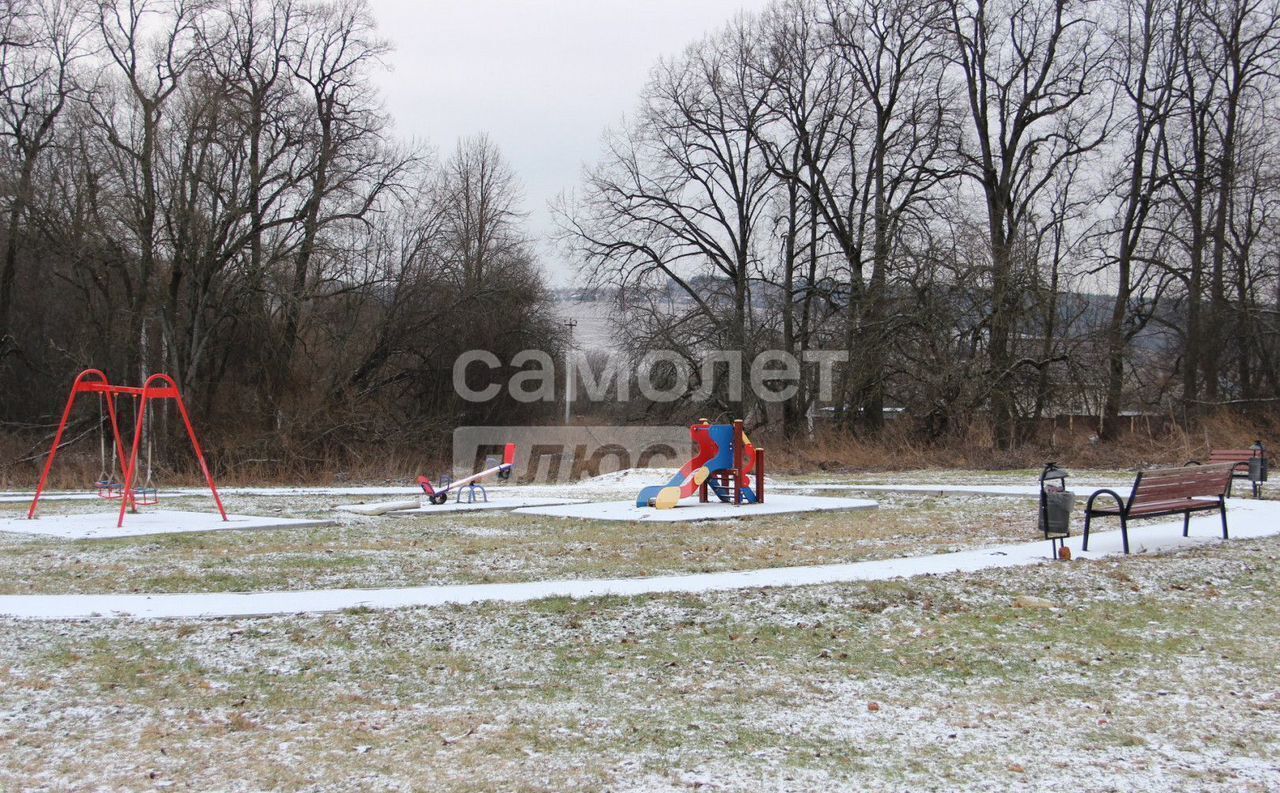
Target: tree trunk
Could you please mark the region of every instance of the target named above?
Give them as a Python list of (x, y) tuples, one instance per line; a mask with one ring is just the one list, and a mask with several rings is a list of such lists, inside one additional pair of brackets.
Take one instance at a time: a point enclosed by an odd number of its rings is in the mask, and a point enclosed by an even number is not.
[(11, 316), (13, 299), (17, 276), (17, 261), (22, 217), (25, 211), (30, 192), (35, 160), (34, 153), (25, 151), (18, 182), (8, 220), (3, 266), (0, 270), (0, 360), (6, 357), (9, 351), (17, 347), (16, 339), (11, 329)]

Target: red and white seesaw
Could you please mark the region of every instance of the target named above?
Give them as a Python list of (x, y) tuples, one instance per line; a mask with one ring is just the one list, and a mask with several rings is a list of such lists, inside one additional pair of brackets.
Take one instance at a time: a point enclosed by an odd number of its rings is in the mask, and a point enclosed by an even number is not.
[(419, 476), (417, 481), (432, 505), (443, 505), (447, 500), (451, 491), (458, 491), (460, 496), (461, 488), (470, 486), (482, 479), (491, 475), (496, 475), (499, 480), (510, 480), (515, 460), (516, 450), (516, 444), (508, 443), (504, 449), (503, 462), (498, 465), (459, 480), (450, 482), (437, 490), (426, 476)]

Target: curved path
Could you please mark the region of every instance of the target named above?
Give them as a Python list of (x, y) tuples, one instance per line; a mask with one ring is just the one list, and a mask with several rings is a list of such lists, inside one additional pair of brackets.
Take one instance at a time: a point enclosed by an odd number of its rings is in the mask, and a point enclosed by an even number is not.
[[(694, 593), (765, 587), (788, 587), (830, 583), (881, 580), (927, 574), (943, 574), (1032, 564), (1048, 560), (1048, 542), (1038, 541), (943, 554), (831, 565), (773, 568), (747, 571), (621, 579), (569, 580), (499, 584), (445, 585), (376, 589), (340, 589), (285, 592), (57, 595), (0, 595), (0, 617), (39, 619), (131, 618), (146, 619), (244, 617), (329, 612), (361, 608), (383, 609), (491, 602), (525, 602), (551, 597), (631, 596), (658, 593)], [(1135, 553), (1163, 551), (1221, 541), (1217, 514), (1192, 519), (1192, 537), (1182, 538), (1180, 520), (1135, 524), (1130, 539)], [(1280, 535), (1280, 502), (1231, 499), (1228, 508), (1231, 535), (1235, 540)], [(1122, 553), (1120, 533), (1114, 530), (1093, 533), (1088, 554), (1079, 551), (1079, 536), (1067, 542), (1077, 557), (1093, 559)]]

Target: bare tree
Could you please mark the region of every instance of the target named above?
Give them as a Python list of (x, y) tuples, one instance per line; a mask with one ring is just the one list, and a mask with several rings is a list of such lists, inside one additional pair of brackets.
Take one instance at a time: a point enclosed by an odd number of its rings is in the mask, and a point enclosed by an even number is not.
[[(594, 279), (632, 290), (647, 290), (666, 283), (674, 285), (695, 314), (715, 330), (717, 347), (750, 355), (752, 343), (751, 275), (757, 270), (769, 194), (776, 186), (759, 131), (768, 111), (753, 68), (753, 30), (747, 18), (740, 18), (723, 32), (690, 47), (681, 58), (659, 64), (647, 89), (641, 114), (626, 132), (612, 138), (605, 162), (589, 172), (582, 205), (562, 218), (572, 243)], [(736, 416), (745, 414), (741, 400), (733, 400), (725, 407)]]
[(308, 157), (302, 167), (303, 202), (298, 214), (300, 223), (291, 262), (280, 285), (281, 318), (278, 345), (271, 365), (277, 376), (267, 401), (276, 407), (289, 375), (301, 334), (304, 306), (338, 274), (322, 272), (316, 260), (322, 234), (333, 226), (362, 222), (384, 192), (393, 188), (415, 157), (385, 144), (383, 134), (386, 119), (374, 103), (367, 72), (386, 53), (387, 44), (376, 36), (366, 0), (337, 0), (309, 5), (294, 30), (295, 54), (291, 69), (310, 102), (304, 132)]
[[(1220, 104), (1213, 118), (1218, 160), (1217, 189), (1213, 219), (1209, 325), (1213, 330), (1208, 339), (1209, 346), (1202, 358), (1205, 390), (1209, 399), (1217, 399), (1225, 341), (1236, 327), (1230, 315), (1228, 300), (1232, 216), (1237, 214), (1238, 170), (1242, 154), (1240, 146), (1259, 117), (1269, 96), (1263, 84), (1276, 78), (1277, 57), (1280, 53), (1280, 4), (1270, 0), (1212, 0), (1201, 3), (1200, 19), (1207, 32), (1212, 60), (1202, 61), (1204, 67), (1211, 70), (1220, 92)], [(1250, 378), (1246, 367), (1239, 385), (1247, 389)], [(1241, 356), (1240, 361), (1247, 362), (1248, 356)]]
[(947, 0), (955, 63), (962, 79), (970, 123), (961, 147), (966, 177), (981, 190), (990, 256), (990, 307), (987, 324), (990, 401), (997, 445), (1004, 449), (1016, 443), (1017, 414), (1011, 378), (1019, 364), (1013, 342), (1018, 326), (1027, 265), (1016, 257), (1037, 202), (1043, 199), (1059, 169), (1094, 150), (1105, 139), (1107, 103), (1098, 97), (1103, 59), (1102, 45), (1087, 3), (1070, 0)]
[(483, 134), (459, 142), (443, 173), (443, 235), (457, 257), (457, 276), (464, 291), (474, 291), (492, 275), (500, 274), (500, 267), (525, 253), (528, 243), (519, 227), (522, 216), (517, 210), (521, 197), (514, 174), (490, 139)]
[(85, 54), (86, 19), (83, 4), (77, 0), (53, 0), (27, 3), (14, 1), (6, 4), (0, 38), (0, 131), (7, 143), (17, 172), (6, 215), (3, 259), (0, 263), (0, 362), (18, 346), (9, 326), (18, 271), (18, 256), (27, 210), (32, 199), (35, 171), (39, 158), (54, 139), (56, 122), (78, 87), (74, 76), (74, 63)]
[(192, 45), (198, 16), (204, 9), (198, 0), (142, 0), (131, 2), (105, 2), (99, 7), (98, 31), (112, 70), (107, 82), (90, 103), (105, 138), (112, 148), (121, 222), (135, 248), (136, 267), (124, 271), (130, 321), (127, 339), (128, 369), (145, 375), (150, 351), (145, 337), (159, 265), (161, 184), (160, 153), (162, 126), (170, 101), (197, 55)]
[[(1237, 173), (1252, 153), (1241, 148), (1244, 141), (1263, 143), (1260, 132), (1267, 124), (1268, 99), (1276, 78), (1279, 10), (1274, 2), (1190, 2), (1178, 37), (1179, 79), (1176, 112), (1172, 115), (1165, 157), (1177, 210), (1168, 220), (1182, 248), (1182, 260), (1169, 262), (1169, 273), (1182, 282), (1184, 320), (1168, 324), (1182, 337), (1182, 395), (1189, 417), (1201, 412), (1204, 402), (1217, 403), (1224, 385), (1225, 364), (1230, 360), (1228, 342), (1237, 336), (1237, 311), (1229, 302), (1241, 294), (1231, 286), (1247, 263), (1234, 255), (1233, 228), (1248, 228), (1251, 224), (1236, 214), (1242, 198), (1249, 207), (1248, 190), (1240, 192)], [(1246, 362), (1243, 381), (1252, 381)]]
[(856, 367), (847, 368), (846, 396), (851, 420), (860, 412), (867, 427), (874, 431), (882, 427), (887, 377), (886, 358), (894, 329), (888, 313), (891, 265), (905, 236), (930, 221), (930, 202), (939, 198), (935, 188), (955, 172), (947, 148), (954, 145), (953, 92), (944, 79), (945, 62), (935, 40), (946, 8), (938, 2), (908, 3), (880, 0), (846, 4), (828, 0), (827, 9), (831, 49), (844, 65), (851, 81), (847, 93), (852, 99), (834, 133), (842, 152), (839, 170), (816, 168), (820, 210), (845, 254), (850, 277), (846, 348), (863, 352)]
[(1146, 326), (1154, 311), (1151, 278), (1161, 263), (1158, 253), (1163, 237), (1162, 229), (1153, 221), (1158, 202), (1169, 189), (1169, 176), (1163, 155), (1167, 145), (1168, 127), (1177, 99), (1180, 51), (1178, 45), (1187, 21), (1188, 3), (1183, 0), (1124, 0), (1120, 17), (1113, 31), (1113, 72), (1120, 118), (1116, 130), (1117, 137), (1124, 136), (1115, 148), (1119, 160), (1113, 192), (1121, 207), (1111, 232), (1113, 251), (1106, 264), (1114, 266), (1115, 290), (1106, 331), (1107, 374), (1102, 426), (1103, 437), (1115, 438), (1123, 399), (1129, 344)]
[[(772, 171), (783, 184), (774, 194), (773, 226), (781, 244), (777, 261), (765, 258), (760, 280), (775, 285), (781, 318), (781, 349), (798, 359), (817, 344), (841, 345), (844, 335), (832, 331), (830, 321), (836, 312), (836, 279), (830, 271), (833, 259), (829, 231), (821, 216), (819, 188), (823, 172), (841, 151), (834, 130), (842, 121), (849, 83), (840, 63), (824, 46), (819, 6), (811, 0), (795, 0), (774, 5), (759, 21), (764, 45), (757, 54), (762, 91), (770, 111), (759, 131)], [(795, 396), (782, 403), (784, 433), (789, 437), (800, 436), (815, 400), (809, 372), (802, 371)]]
[[(495, 145), (481, 137), (463, 144), (447, 175), (421, 148), (394, 142), (370, 78), (386, 51), (361, 0), (125, 0), (94, 3), (76, 28), (73, 0), (5, 0), (0, 19), (0, 134), (0, 192), (4, 199), (5, 355), (11, 328), (24, 344), (24, 373), (0, 399), (0, 416), (40, 422), (69, 367), (96, 366), (127, 382), (161, 367), (173, 374), (219, 437), (243, 438), (255, 458), (316, 461), (331, 453), (353, 459), (363, 439), (396, 443), (411, 416), (420, 442), (468, 409), (450, 389), (450, 357), (477, 343), (509, 357), (516, 349), (559, 344), (536, 260), (518, 208), (520, 186)], [(472, 411), (519, 416), (535, 416), (539, 408), (499, 402)]]

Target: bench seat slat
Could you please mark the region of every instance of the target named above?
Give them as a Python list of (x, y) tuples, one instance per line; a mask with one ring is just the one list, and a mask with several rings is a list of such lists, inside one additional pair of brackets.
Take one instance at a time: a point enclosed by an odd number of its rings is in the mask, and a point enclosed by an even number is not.
[(1193, 510), (1217, 509), (1219, 505), (1217, 499), (1209, 500), (1202, 498), (1185, 498), (1139, 504), (1127, 509), (1122, 509), (1114, 506), (1102, 507), (1094, 507), (1090, 512), (1095, 515), (1119, 515), (1123, 513), (1131, 516), (1148, 515), (1154, 513), (1170, 514)]
[(1129, 510), (1129, 515), (1144, 515), (1152, 513), (1168, 513), (1192, 510), (1217, 509), (1219, 505), (1217, 500), (1209, 500), (1197, 498), (1187, 498), (1167, 501), (1148, 502), (1135, 506)]

